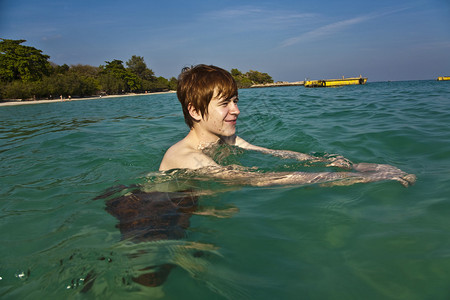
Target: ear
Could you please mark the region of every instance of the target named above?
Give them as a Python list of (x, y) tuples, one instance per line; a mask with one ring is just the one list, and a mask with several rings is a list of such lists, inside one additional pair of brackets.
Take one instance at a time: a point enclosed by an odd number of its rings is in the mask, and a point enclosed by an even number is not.
[(190, 115), (194, 120), (198, 122), (199, 121), (202, 119), (202, 116), (200, 112), (195, 109), (195, 108), (190, 102), (188, 105), (188, 110)]

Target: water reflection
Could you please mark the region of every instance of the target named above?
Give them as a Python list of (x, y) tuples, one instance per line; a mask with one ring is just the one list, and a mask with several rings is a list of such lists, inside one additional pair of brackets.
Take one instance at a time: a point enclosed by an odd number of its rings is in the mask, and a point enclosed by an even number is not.
[[(211, 264), (212, 257), (222, 257), (217, 246), (211, 244), (188, 241), (188, 232), (192, 215), (225, 218), (230, 217), (237, 212), (237, 208), (231, 207), (221, 209), (204, 206), (199, 207), (199, 200), (202, 195), (209, 195), (217, 193), (220, 189), (205, 189), (207, 184), (196, 182), (195, 178), (187, 176), (182, 172), (175, 172), (156, 176), (147, 176), (144, 183), (134, 184), (127, 186), (120, 185), (109, 189), (94, 199), (105, 201), (105, 210), (117, 219), (117, 227), (121, 234), (121, 241), (117, 245), (117, 249), (127, 256), (132, 266), (132, 270), (127, 274), (123, 274), (122, 281), (125, 285), (133, 282), (146, 287), (158, 287), (164, 285), (174, 267), (180, 267), (192, 277), (203, 282), (216, 293), (222, 294), (226, 298), (245, 298), (245, 293), (233, 279), (227, 273), (226, 278), (221, 277), (224, 272), (215, 272)], [(87, 292), (95, 287), (95, 280), (101, 276), (94, 270), (90, 270), (84, 279), (80, 292)]]

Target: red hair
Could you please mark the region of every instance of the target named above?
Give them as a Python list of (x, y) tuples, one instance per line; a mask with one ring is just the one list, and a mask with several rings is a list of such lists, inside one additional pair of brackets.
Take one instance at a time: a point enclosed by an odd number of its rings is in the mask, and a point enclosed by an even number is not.
[(217, 96), (220, 97), (230, 98), (238, 95), (238, 91), (236, 83), (229, 72), (221, 68), (215, 66), (202, 64), (196, 66), (184, 68), (178, 78), (177, 96), (182, 106), (185, 121), (189, 128), (192, 128), (194, 124), (194, 120), (189, 112), (189, 105), (193, 106), (197, 112), (201, 113), (202, 117), (208, 113), (208, 106), (217, 89)]

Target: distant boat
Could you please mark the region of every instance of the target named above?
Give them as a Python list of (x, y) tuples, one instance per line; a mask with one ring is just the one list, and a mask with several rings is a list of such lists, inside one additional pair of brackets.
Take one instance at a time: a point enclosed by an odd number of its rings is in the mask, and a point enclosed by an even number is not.
[(348, 78), (344, 78), (344, 76), (343, 75), (342, 79), (335, 79), (313, 80), (305, 80), (304, 85), (306, 87), (331, 87), (349, 85), (357, 85), (364, 84), (367, 82), (367, 78), (360, 76), (361, 77)]
[(440, 76), (442, 77), (438, 77), (437, 80), (440, 81), (445, 81), (450, 80), (450, 76)]

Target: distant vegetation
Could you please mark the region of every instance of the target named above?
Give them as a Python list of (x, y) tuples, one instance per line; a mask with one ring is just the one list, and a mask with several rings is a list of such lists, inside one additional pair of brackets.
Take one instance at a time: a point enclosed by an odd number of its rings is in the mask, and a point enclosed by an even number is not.
[[(36, 48), (22, 45), (26, 40), (17, 40), (1, 39), (0, 44), (0, 99), (57, 99), (61, 97), (82, 97), (105, 94), (115, 94), (157, 92), (172, 90), (176, 90), (177, 84), (177, 79), (173, 77), (169, 79), (155, 76), (154, 72), (147, 67), (143, 57), (134, 55), (125, 63), (126, 68), (121, 60), (105, 61), (105, 65), (97, 67), (86, 65), (57, 65), (49, 61), (49, 57)], [(235, 68), (231, 72), (237, 83), (239, 88), (247, 88), (254, 84), (267, 83), (273, 82), (272, 78), (266, 73), (251, 70), (244, 74)]]
[(21, 45), (26, 40), (15, 40), (1, 39), (0, 44), (0, 99), (28, 99), (33, 98), (37, 99), (67, 97), (81, 97), (104, 94), (121, 94), (133, 92), (138, 93), (147, 91), (156, 92), (176, 89), (176, 78), (168, 80), (162, 77), (156, 77), (153, 71), (146, 66), (143, 57), (133, 56), (126, 63), (126, 67), (121, 60), (108, 61), (98, 67), (87, 65), (75, 65), (69, 66), (65, 64), (60, 66), (49, 62), (49, 56), (42, 54), (42, 51), (32, 47)]
[(236, 82), (238, 86), (238, 88), (248, 88), (255, 84), (258, 84), (273, 83), (273, 81), (272, 77), (267, 74), (252, 70), (244, 74), (240, 71), (237, 69), (233, 69), (232, 68), (231, 73)]

